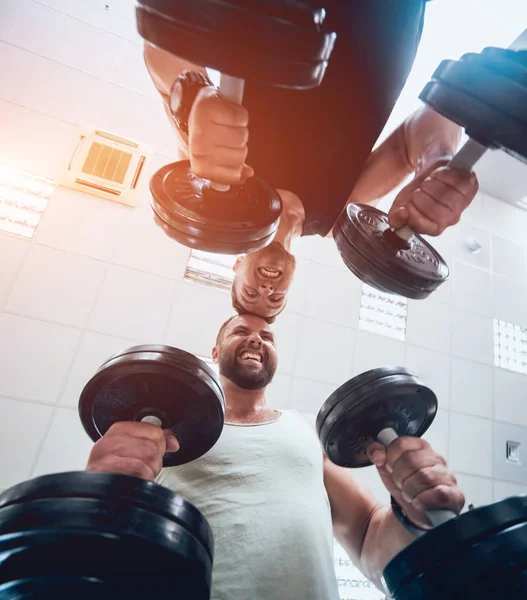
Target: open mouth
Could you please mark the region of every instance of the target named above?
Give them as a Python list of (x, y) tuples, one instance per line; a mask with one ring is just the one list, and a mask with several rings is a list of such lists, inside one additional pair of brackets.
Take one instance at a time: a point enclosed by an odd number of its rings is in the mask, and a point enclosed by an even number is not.
[(240, 359), (245, 362), (257, 363), (261, 364), (263, 359), (262, 355), (261, 354), (249, 351), (245, 351), (240, 354)]
[(279, 278), (282, 273), (280, 270), (270, 269), (260, 266), (259, 268), (258, 266), (258, 271), (263, 277), (271, 279), (275, 279)]

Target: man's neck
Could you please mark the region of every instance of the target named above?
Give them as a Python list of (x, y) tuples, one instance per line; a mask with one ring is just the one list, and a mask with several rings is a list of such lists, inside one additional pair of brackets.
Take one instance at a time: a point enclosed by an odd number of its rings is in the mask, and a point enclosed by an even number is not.
[(281, 198), (283, 207), (278, 228), (273, 240), (282, 244), (287, 251), (291, 253), (291, 244), (294, 239), (302, 235), (303, 227), (305, 219), (305, 211), (300, 198), (291, 192), (283, 190), (278, 190), (279, 194)]
[(265, 388), (254, 390), (250, 390), (241, 388), (228, 379), (220, 375), (220, 379), (225, 393), (226, 401), (225, 421), (229, 423), (260, 423), (272, 420), (273, 416), (276, 411), (267, 407), (265, 396)]

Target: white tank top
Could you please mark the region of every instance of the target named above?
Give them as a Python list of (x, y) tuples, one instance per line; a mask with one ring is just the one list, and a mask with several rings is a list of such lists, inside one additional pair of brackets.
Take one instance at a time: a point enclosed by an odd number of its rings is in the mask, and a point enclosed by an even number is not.
[(255, 425), (225, 425), (220, 439), (206, 455), (186, 465), (163, 469), (156, 481), (188, 499), (206, 516), (214, 533), (215, 545), (212, 593), (212, 600), (338, 600), (339, 596), (333, 560), (333, 533), (329, 502), (323, 481), (323, 460), (322, 451), (314, 428), (296, 411), (283, 411), (276, 421)]

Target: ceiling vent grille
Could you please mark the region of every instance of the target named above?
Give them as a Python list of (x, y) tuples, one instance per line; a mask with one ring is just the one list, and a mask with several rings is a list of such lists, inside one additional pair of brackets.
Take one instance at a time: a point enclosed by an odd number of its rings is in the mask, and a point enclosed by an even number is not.
[(150, 147), (105, 131), (81, 127), (79, 129), (75, 147), (67, 169), (63, 173), (59, 183), (65, 186), (131, 206), (137, 205), (138, 184), (144, 174), (146, 163), (151, 153)]

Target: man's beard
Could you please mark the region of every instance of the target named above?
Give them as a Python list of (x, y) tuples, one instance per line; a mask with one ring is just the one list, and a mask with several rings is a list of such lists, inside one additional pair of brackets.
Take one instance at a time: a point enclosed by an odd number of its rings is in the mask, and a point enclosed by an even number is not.
[(242, 351), (251, 351), (251, 349), (245, 348), (241, 351), (237, 351), (232, 354), (223, 351), (219, 349), (218, 361), (220, 374), (231, 381), (240, 388), (248, 390), (255, 390), (262, 389), (271, 383), (277, 368), (276, 362), (272, 362), (266, 352), (262, 358), (262, 368), (257, 370), (253, 369), (248, 364), (246, 368), (243, 361), (237, 360)]

